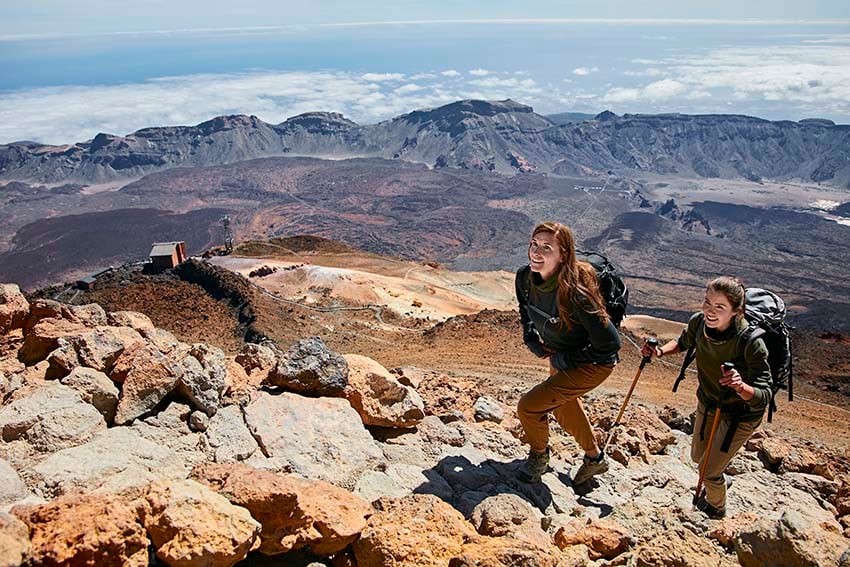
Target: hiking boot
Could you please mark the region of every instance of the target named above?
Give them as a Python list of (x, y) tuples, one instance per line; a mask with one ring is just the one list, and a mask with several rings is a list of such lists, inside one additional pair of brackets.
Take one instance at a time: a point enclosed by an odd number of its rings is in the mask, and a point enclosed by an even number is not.
[(605, 472), (609, 470), (609, 463), (603, 451), (596, 458), (592, 458), (585, 456), (582, 464), (576, 473), (572, 480), (572, 484), (576, 486), (584, 484), (589, 481), (592, 477)]
[(711, 519), (718, 520), (724, 518), (726, 512), (725, 507), (718, 508), (710, 504), (706, 501), (705, 496), (701, 496), (697, 501), (696, 505), (697, 509), (703, 512)]
[(547, 471), (549, 463), (549, 450), (547, 446), (546, 452), (540, 453), (530, 450), (527, 459), (521, 465), (517, 474), (518, 478), (523, 481), (529, 483), (534, 483), (539, 482), (543, 474)]

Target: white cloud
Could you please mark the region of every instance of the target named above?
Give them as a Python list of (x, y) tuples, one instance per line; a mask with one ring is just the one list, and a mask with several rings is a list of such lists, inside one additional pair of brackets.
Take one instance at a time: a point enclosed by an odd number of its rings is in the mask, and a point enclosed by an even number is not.
[(705, 52), (673, 55), (662, 60), (634, 59), (634, 63), (649, 67), (625, 72), (627, 76), (666, 77), (638, 86), (614, 86), (599, 98), (603, 103), (652, 103), (668, 101), (684, 102), (698, 100), (733, 101), (737, 107), (742, 108), (773, 104), (799, 115), (819, 115), (850, 116), (850, 51), (844, 43), (845, 36), (838, 36), (826, 41), (806, 41), (796, 44), (761, 46), (727, 47)]
[(452, 78), (459, 77), (461, 76), (461, 73), (453, 69), (451, 69), (441, 72), (441, 75)]
[(485, 69), (480, 68), (476, 68), (476, 69), (471, 70), (470, 69), (469, 74), (475, 76), (486, 76), (491, 74), (491, 72)]
[[(236, 74), (205, 74), (158, 78), (138, 83), (40, 88), (0, 93), (0, 143), (29, 139), (46, 143), (63, 144), (90, 139), (99, 132), (124, 135), (144, 127), (197, 124), (220, 114), (252, 114), (269, 123), (276, 124), (292, 116), (309, 111), (336, 111), (361, 124), (374, 123), (420, 108), (431, 108), (462, 99), (502, 100), (509, 97), (533, 106), (540, 113), (556, 112), (570, 106), (564, 99), (575, 100), (551, 85), (540, 85), (532, 79), (512, 72), (496, 73), (470, 80), (440, 75), (400, 84), (401, 73), (294, 72), (256, 71)], [(377, 82), (375, 77), (388, 78)]]
[(405, 79), (405, 75), (397, 73), (365, 73), (361, 78), (368, 81), (380, 82), (389, 81), (401, 81)]
[(586, 67), (580, 67), (573, 70), (573, 74), (579, 76), (586, 76), (599, 70), (598, 67), (594, 67), (590, 68)]
[(414, 81), (426, 79), (432, 79), (436, 78), (436, 75), (432, 73), (420, 73), (409, 76), (409, 79)]
[(398, 88), (393, 92), (400, 94), (410, 93), (423, 90), (425, 88), (415, 83), (409, 83)]

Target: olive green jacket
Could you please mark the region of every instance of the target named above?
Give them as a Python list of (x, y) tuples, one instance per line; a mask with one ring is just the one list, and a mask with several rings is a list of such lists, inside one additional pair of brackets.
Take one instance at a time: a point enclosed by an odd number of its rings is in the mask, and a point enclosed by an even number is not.
[[(696, 313), (690, 319), (688, 326), (681, 334), (678, 340), (679, 349), (684, 352), (692, 345), (696, 344), (696, 359), (699, 382), (697, 397), (708, 408), (721, 407), (722, 413), (744, 422), (755, 422), (761, 419), (770, 401), (772, 383), (767, 349), (761, 337), (753, 340), (745, 350), (743, 359), (740, 358), (740, 348), (738, 344), (742, 334), (749, 324), (742, 318), (735, 321), (738, 332), (726, 340), (715, 340), (705, 335), (701, 313)], [(735, 364), (745, 383), (753, 387), (755, 392), (753, 398), (748, 401), (742, 399), (730, 388), (722, 386), (719, 382), (722, 375), (722, 364), (727, 361)]]

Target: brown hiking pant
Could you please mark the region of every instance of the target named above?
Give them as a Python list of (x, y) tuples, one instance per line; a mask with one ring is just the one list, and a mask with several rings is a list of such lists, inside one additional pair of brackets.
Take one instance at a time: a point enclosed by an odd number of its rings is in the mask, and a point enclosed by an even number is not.
[(600, 385), (612, 372), (614, 365), (595, 365), (592, 364), (562, 371), (551, 370), (550, 377), (527, 392), (518, 403), (517, 412), (528, 442), (534, 452), (544, 452), (548, 445), (549, 430), (548, 413), (552, 412), (555, 418), (564, 430), (570, 433), (585, 451), (594, 451), (596, 444), (591, 425), (583, 408), (580, 397)]
[[(727, 452), (722, 452), (721, 447), (731, 424), (731, 420), (721, 415), (707, 460), (704, 480), (706, 501), (716, 508), (721, 509), (725, 507), (726, 501), (726, 486), (724, 472), (727, 466), (736, 453), (746, 442), (760, 424), (760, 420), (756, 422), (739, 422)], [(698, 403), (695, 419), (691, 453), (692, 460), (702, 468), (715, 411), (711, 410), (706, 413), (706, 408), (702, 403)], [(703, 431), (702, 440), (700, 433), (701, 429)]]

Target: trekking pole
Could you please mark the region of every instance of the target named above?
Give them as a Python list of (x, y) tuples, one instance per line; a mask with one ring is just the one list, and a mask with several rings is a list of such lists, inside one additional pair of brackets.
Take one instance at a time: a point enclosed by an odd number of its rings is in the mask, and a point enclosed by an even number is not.
[[(651, 356), (645, 356), (643, 357), (636, 373), (615, 421), (609, 430), (604, 443), (600, 449), (600, 451), (604, 451), (610, 441), (614, 431), (619, 424), (635, 387), (645, 365), (651, 361)], [(656, 338), (650, 338), (645, 342), (654, 348), (659, 344)]]
[[(700, 467), (699, 477), (693, 500), (693, 505), (696, 506), (699, 499), (704, 488), (704, 484), (705, 472), (713, 443), (716, 431), (718, 427), (721, 413), (719, 404), (715, 409), (715, 413), (706, 448), (703, 454), (703, 458)], [(734, 364), (730, 362), (724, 362), (722, 367), (726, 370), (734, 369)]]

